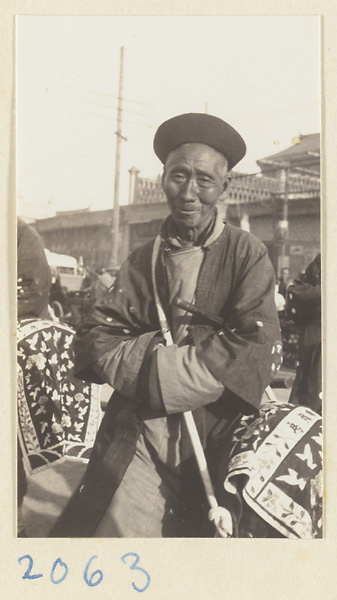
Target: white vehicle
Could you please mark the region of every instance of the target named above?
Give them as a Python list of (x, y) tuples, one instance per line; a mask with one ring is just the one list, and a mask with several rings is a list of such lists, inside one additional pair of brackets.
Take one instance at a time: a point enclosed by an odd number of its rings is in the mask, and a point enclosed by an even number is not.
[(79, 273), (78, 263), (77, 259), (71, 256), (52, 252), (47, 249), (45, 249), (47, 260), (51, 270), (52, 278), (52, 283), (56, 283), (57, 278), (64, 292), (75, 291), (80, 290), (83, 279), (83, 275)]
[(71, 256), (57, 253), (44, 249), (51, 272), (51, 282), (50, 305), (54, 312), (55, 316), (61, 320), (71, 311), (71, 303), (70, 298), (81, 289), (83, 278), (82, 270), (78, 263), (77, 259)]

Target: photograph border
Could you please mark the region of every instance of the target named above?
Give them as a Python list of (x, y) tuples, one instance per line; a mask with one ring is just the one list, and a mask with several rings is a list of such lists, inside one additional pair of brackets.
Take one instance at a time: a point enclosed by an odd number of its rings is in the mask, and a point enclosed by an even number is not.
[[(336, 212), (332, 206), (337, 185), (337, 124), (335, 102), (337, 95), (337, 5), (331, 1), (251, 1), (248, 7), (238, 7), (236, 1), (191, 2), (187, 5), (176, 2), (85, 1), (34, 1), (28, 2), (1, 2), (0, 47), (5, 66), (0, 92), (1, 110), (1, 188), (2, 192), (0, 244), (4, 271), (1, 280), (3, 327), (0, 372), (4, 423), (1, 506), (1, 562), (4, 575), (3, 588), (7, 598), (16, 598), (22, 592), (26, 598), (61, 598), (63, 594), (79, 594), (84, 598), (94, 594), (99, 598), (114, 597), (131, 598), (137, 596), (137, 587), (144, 584), (142, 570), (151, 575), (151, 583), (143, 594), (150, 599), (185, 598), (187, 594), (194, 598), (234, 599), (243, 596), (249, 600), (254, 600), (267, 594), (271, 598), (335, 599), (335, 558), (336, 518), (333, 494), (337, 481), (335, 432), (337, 428), (337, 419), (333, 396), (337, 383), (335, 339), (337, 315), (334, 305), (334, 292), (337, 266), (335, 240), (337, 231)], [(321, 240), (323, 263), (323, 378), (324, 401), (323, 406), (325, 483), (324, 502), (324, 540), (319, 540), (181, 539), (150, 540), (106, 539), (17, 539), (15, 519), (15, 475), (13, 471), (15, 451), (15, 363), (15, 341), (16, 319), (13, 291), (16, 284), (15, 119), (15, 16), (20, 14), (49, 15), (123, 16), (168, 15), (204, 16), (219, 15), (321, 15), (322, 139), (321, 145), (322, 163)], [(101, 569), (104, 574), (102, 584), (93, 591), (83, 581), (83, 572), (91, 557), (96, 557), (89, 570)], [(58, 585), (51, 580), (51, 568), (58, 558), (69, 565), (69, 577)], [(33, 581), (22, 580), (24, 563), (20, 566), (18, 558), (29, 554), (34, 560), (33, 572), (44, 576)], [(121, 560), (127, 554), (132, 555), (130, 559)]]

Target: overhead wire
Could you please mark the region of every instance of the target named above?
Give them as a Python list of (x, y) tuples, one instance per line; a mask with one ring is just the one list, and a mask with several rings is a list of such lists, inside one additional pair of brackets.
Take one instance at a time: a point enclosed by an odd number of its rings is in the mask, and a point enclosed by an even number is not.
[[(93, 143), (90, 150), (86, 152), (74, 152), (69, 155), (57, 157), (53, 162), (41, 166), (41, 164), (38, 165), (39, 170), (38, 173), (43, 173), (48, 170), (53, 168), (62, 166), (62, 164), (76, 160), (85, 158), (89, 156), (93, 153), (98, 151), (97, 148), (97, 143), (105, 142), (104, 145), (111, 144), (111, 141), (108, 141), (107, 138), (111, 139), (111, 134), (108, 134), (95, 141), (95, 147)], [(37, 169), (33, 169), (31, 166), (29, 175), (33, 175), (33, 176), (37, 174)], [(20, 173), (28, 170), (26, 169), (20, 169)]]
[[(142, 113), (135, 111), (129, 110), (131, 109), (125, 109), (123, 106), (123, 110), (122, 112), (134, 114), (141, 116), (144, 116), (148, 118), (153, 118), (153, 115), (145, 114), (147, 113)], [(118, 107), (106, 105), (103, 105), (98, 103), (88, 102), (88, 104), (104, 108), (107, 108), (112, 109), (117, 111), (118, 109)]]
[(235, 119), (236, 122), (245, 121), (248, 119), (254, 120), (258, 120), (260, 118), (264, 118), (267, 116), (280, 116), (289, 114), (293, 114), (300, 111), (315, 110), (320, 106), (320, 102), (318, 100), (317, 102), (305, 103), (307, 104), (294, 105), (291, 107), (280, 109), (257, 111), (251, 113), (247, 112), (243, 114), (232, 115), (232, 119)]
[[(146, 103), (134, 100), (124, 98), (123, 96), (122, 98), (123, 102), (128, 102), (146, 106), (156, 107), (155, 106), (154, 104)], [(98, 92), (92, 90), (88, 90), (89, 93), (91, 93), (102, 96), (108, 97), (119, 100), (121, 98), (118, 96), (116, 96), (109, 94)]]
[[(153, 125), (151, 125), (139, 122), (135, 122), (125, 121), (123, 119), (123, 125), (126, 124), (134, 125), (147, 128), (153, 129), (156, 127)], [(89, 116), (106, 119), (112, 121), (114, 120), (113, 117), (105, 116), (107, 115), (100, 115), (89, 113), (87, 113), (87, 116)]]
[[(253, 173), (233, 174), (232, 180), (235, 180), (260, 176), (279, 171), (284, 168), (286, 169), (289, 167), (283, 167), (283, 166), (268, 167), (264, 172), (258, 171)], [(82, 154), (74, 154), (58, 158), (48, 165), (42, 166), (42, 170), (47, 170), (68, 161), (85, 157), (91, 154), (93, 150)], [(123, 120), (123, 125), (131, 125), (138, 128), (154, 129), (156, 125), (151, 125), (146, 123)], [(148, 118), (152, 118), (152, 115), (131, 110), (127, 108), (123, 108), (123, 112), (144, 116)], [(123, 101), (141, 105), (154, 107), (156, 105), (129, 99), (123, 98)], [(102, 115), (87, 113), (87, 116), (104, 119), (112, 121), (114, 120), (112, 116)], [(89, 93), (111, 98), (118, 99), (118, 96), (114, 96), (110, 94), (88, 90)], [(301, 164), (302, 168), (320, 163), (316, 158), (315, 160), (307, 161)], [(114, 106), (105, 106), (98, 103), (89, 102), (89, 104), (106, 108), (117, 110)], [(93, 142), (100, 142), (106, 138), (110, 137), (111, 133)], [(303, 106), (311, 106), (311, 104), (306, 105), (300, 105)], [(39, 166), (41, 170), (41, 164)], [(135, 137), (140, 137), (136, 135)]]

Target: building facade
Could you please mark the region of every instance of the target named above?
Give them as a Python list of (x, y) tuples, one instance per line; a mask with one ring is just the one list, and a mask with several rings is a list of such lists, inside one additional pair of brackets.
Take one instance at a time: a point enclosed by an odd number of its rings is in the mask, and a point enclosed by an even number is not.
[[(219, 204), (219, 209), (228, 221), (250, 231), (266, 244), (277, 275), (283, 267), (289, 267), (292, 278), (298, 276), (320, 250), (320, 161), (319, 133), (297, 138), (289, 149), (257, 161), (260, 172), (254, 175), (233, 172), (224, 203)], [(52, 251), (72, 255), (78, 259), (82, 258), (84, 266), (93, 269), (107, 268), (111, 265), (113, 230), (113, 209), (101, 211), (91, 211), (87, 210), (58, 213), (53, 217), (37, 221), (35, 225), (47, 248)], [(129, 204), (120, 207), (119, 246), (119, 265), (126, 258), (129, 252), (155, 236), (168, 213), (165, 196), (162, 190), (160, 175), (154, 180), (140, 178), (137, 167), (132, 167), (130, 171)]]

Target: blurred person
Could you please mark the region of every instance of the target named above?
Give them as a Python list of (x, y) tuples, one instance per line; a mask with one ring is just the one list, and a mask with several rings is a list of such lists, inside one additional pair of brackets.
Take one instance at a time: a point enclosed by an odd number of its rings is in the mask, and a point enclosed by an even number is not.
[(284, 267), (281, 269), (281, 273), (280, 278), (278, 284), (278, 290), (281, 295), (285, 298), (286, 298), (287, 289), (291, 282), (290, 276), (290, 272), (288, 267)]
[(17, 223), (17, 314), (19, 320), (25, 317), (47, 317), (48, 313), (48, 309), (49, 295), (51, 283), (51, 274), (41, 239), (36, 230), (22, 219), (18, 216)]
[(285, 308), (285, 300), (284, 296), (280, 293), (278, 289), (278, 285), (276, 283), (275, 288), (275, 302), (278, 313), (283, 312)]
[[(51, 274), (41, 239), (35, 229), (29, 225), (22, 219), (18, 216), (17, 221), (17, 316), (19, 324), (25, 319), (34, 317), (39, 318), (48, 316), (48, 309), (49, 295), (51, 283)], [(22, 514), (22, 510), (23, 498), (27, 491), (27, 481), (23, 461), (21, 449), (18, 443), (17, 456), (17, 482), (18, 520), (18, 536), (25, 536)]]
[(27, 537), (27, 523), (24, 527), (23, 506), (24, 498), (28, 491), (26, 470), (29, 474), (34, 474), (62, 459), (66, 454), (87, 459), (96, 434), (100, 417), (98, 392), (97, 388), (75, 378), (73, 374), (73, 354), (72, 341), (74, 332), (70, 327), (49, 318), (48, 307), (51, 278), (50, 271), (41, 239), (33, 227), (18, 218), (17, 228), (17, 379), (18, 437), (17, 497), (18, 503), (18, 537)]
[(97, 273), (89, 267), (88, 267), (86, 268), (85, 269), (85, 274), (82, 282), (81, 289), (85, 291), (89, 291), (93, 283), (98, 277)]
[(116, 276), (116, 269), (110, 268), (106, 268), (108, 269), (103, 268), (97, 272), (98, 278), (93, 282), (91, 294), (94, 299), (95, 303), (101, 303), (101, 302), (109, 289), (113, 284), (115, 280)]
[(322, 376), (321, 353), (321, 257), (319, 253), (305, 271), (288, 289), (286, 307), (288, 316), (299, 328), (299, 341), (296, 376), (289, 400), (292, 404), (308, 406), (320, 414), (322, 410)]

